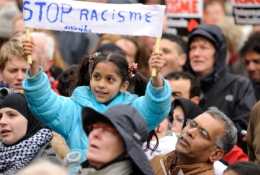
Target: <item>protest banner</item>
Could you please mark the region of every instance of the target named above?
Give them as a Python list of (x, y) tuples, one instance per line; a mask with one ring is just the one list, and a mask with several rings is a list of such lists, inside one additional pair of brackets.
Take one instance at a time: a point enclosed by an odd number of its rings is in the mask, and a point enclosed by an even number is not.
[(235, 21), (236, 24), (255, 25), (259, 25), (260, 23), (260, 0), (232, 0), (233, 9), (233, 13)]
[(111, 4), (95, 3), (79, 1), (48, 0), (24, 0), (24, 5), (23, 9), (25, 26), (31, 28), (37, 28), (53, 30), (77, 32), (83, 32), (115, 34), (125, 35), (144, 36), (161, 37), (162, 33), (162, 29), (165, 6), (156, 5), (128, 4)]
[(201, 23), (201, 19), (203, 14), (203, 0), (166, 0), (166, 9), (168, 21), (167, 22), (167, 28), (166, 32), (170, 33), (177, 34), (184, 36), (187, 36), (190, 31), (195, 27)]

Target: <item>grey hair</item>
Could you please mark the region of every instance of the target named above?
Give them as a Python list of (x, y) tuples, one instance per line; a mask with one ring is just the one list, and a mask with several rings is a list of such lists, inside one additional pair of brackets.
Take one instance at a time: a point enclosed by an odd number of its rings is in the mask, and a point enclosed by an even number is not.
[(47, 42), (45, 43), (44, 48), (44, 52), (45, 58), (49, 60), (53, 60), (54, 53), (55, 49), (55, 42), (53, 38), (49, 35), (43, 32), (32, 32), (30, 35), (33, 37), (42, 39)]
[(213, 118), (223, 121), (221, 122), (225, 125), (225, 129), (224, 133), (217, 136), (216, 137), (216, 145), (220, 146), (220, 147), (224, 152), (224, 154), (227, 154), (235, 145), (237, 141), (237, 130), (233, 122), (222, 112), (216, 107), (209, 107), (207, 111), (204, 112), (207, 113), (213, 117)]

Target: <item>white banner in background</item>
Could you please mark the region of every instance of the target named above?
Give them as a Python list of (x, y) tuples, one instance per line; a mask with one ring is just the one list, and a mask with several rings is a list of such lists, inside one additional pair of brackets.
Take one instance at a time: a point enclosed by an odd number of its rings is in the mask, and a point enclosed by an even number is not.
[(157, 5), (127, 4), (107, 4), (76, 1), (48, 0), (24, 0), (24, 5), (23, 10), (25, 27), (36, 28), (53, 30), (78, 32), (102, 33), (141, 36), (161, 37), (162, 33), (163, 19), (165, 10), (165, 6)]
[(233, 13), (236, 25), (237, 24), (256, 25), (259, 25), (260, 23), (260, 0), (232, 0), (233, 9)]

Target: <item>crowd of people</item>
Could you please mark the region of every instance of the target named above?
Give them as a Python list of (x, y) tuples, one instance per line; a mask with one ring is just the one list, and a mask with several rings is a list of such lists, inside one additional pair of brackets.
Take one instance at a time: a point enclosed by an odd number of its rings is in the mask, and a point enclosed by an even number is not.
[[(167, 32), (167, 14), (165, 14), (159, 51), (154, 50), (155, 38), (146, 36), (127, 36), (104, 34), (64, 32), (39, 29), (30, 29), (30, 38), (26, 40), (23, 19), (23, 0), (0, 0), (0, 175), (28, 175), (32, 174), (57, 175), (77, 174), (82, 175), (154, 175), (229, 175), (260, 174), (259, 136), (260, 98), (260, 33), (257, 26), (245, 26), (235, 25), (230, 8), (230, 0), (205, 0), (202, 22), (191, 30), (186, 37)], [(166, 5), (165, 0), (90, 0), (91, 2), (108, 3), (137, 3)], [(32, 55), (32, 63), (28, 65), (27, 56)], [(155, 77), (150, 75), (153, 68), (157, 69)]]

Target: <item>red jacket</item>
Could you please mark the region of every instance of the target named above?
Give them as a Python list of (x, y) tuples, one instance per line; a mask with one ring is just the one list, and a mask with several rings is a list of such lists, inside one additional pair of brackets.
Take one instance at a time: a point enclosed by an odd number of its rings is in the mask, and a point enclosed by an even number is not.
[(59, 94), (59, 92), (57, 88), (58, 82), (58, 80), (55, 80), (52, 76), (50, 71), (47, 71), (46, 73), (48, 77), (52, 90), (56, 93)]
[(229, 163), (230, 164), (235, 163), (233, 162), (248, 161), (248, 156), (244, 153), (242, 149), (236, 145), (235, 145), (233, 149), (227, 154), (224, 157), (223, 155), (223, 159)]

